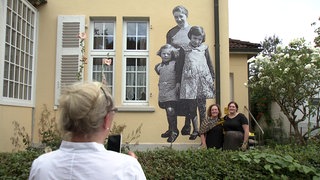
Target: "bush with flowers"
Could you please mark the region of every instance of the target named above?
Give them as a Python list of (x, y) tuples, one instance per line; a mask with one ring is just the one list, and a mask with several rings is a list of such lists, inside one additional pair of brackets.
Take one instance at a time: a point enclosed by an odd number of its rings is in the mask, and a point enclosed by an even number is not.
[[(248, 63), (253, 67), (258, 70), (258, 74), (254, 76), (250, 76), (248, 86), (255, 91), (264, 90), (268, 91), (272, 100), (278, 104), (292, 126), (294, 131), (295, 139), (301, 144), (305, 144), (308, 137), (310, 136), (311, 132), (318, 130), (320, 117), (319, 111), (320, 106), (319, 102), (310, 102), (319, 95), (320, 85), (320, 48), (314, 47), (302, 38), (300, 39), (296, 39), (290, 42), (288, 46), (277, 45), (275, 52), (270, 55), (265, 55), (261, 54), (248, 60)], [(299, 123), (306, 121), (311, 117), (316, 117), (316, 126), (310, 127), (308, 133), (302, 134), (299, 130)]]

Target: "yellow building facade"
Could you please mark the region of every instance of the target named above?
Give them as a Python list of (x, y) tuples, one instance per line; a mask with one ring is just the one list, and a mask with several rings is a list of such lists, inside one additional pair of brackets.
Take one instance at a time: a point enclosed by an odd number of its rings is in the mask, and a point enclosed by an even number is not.
[[(154, 70), (155, 65), (162, 60), (156, 54), (160, 47), (166, 43), (166, 35), (169, 29), (177, 25), (171, 12), (175, 6), (182, 5), (188, 9), (188, 21), (190, 25), (198, 25), (203, 27), (206, 33), (206, 39), (205, 44), (209, 46), (209, 50), (213, 65), (216, 70), (215, 59), (218, 52), (220, 59), (220, 84), (214, 86), (221, 88), (219, 94), (221, 107), (226, 107), (230, 100), (236, 100), (240, 107), (248, 107), (248, 89), (243, 85), (247, 80), (247, 54), (230, 56), (229, 49), (228, 18), (228, 1), (221, 1), (203, 0), (199, 1), (183, 0), (137, 0), (133, 1), (121, 0), (114, 1), (98, 0), (91, 1), (85, 0), (70, 1), (60, 0), (49, 0), (44, 4), (35, 8), (26, 0), (13, 1), (9, 0), (1, 0), (0, 67), (1, 92), (0, 103), (0, 151), (10, 151), (14, 148), (11, 137), (16, 137), (13, 122), (17, 122), (24, 133), (29, 135), (32, 142), (37, 143), (39, 139), (38, 132), (39, 122), (43, 116), (45, 106), (50, 113), (50, 118), (58, 118), (58, 99), (61, 89), (64, 85), (78, 80), (77, 74), (80, 70), (82, 55), (86, 58), (86, 63), (82, 66), (81, 81), (104, 80), (108, 82), (118, 110), (115, 120), (116, 125), (126, 124), (123, 134), (124, 139), (141, 125), (141, 133), (138, 139), (139, 146), (146, 148), (168, 146), (166, 139), (161, 138), (160, 134), (167, 130), (166, 111), (158, 107), (158, 76)], [(177, 146), (200, 145), (200, 137), (193, 141), (189, 140), (187, 136), (180, 135), (173, 144)], [(219, 50), (215, 50), (215, 27), (219, 28)], [(80, 46), (78, 32), (85, 32), (87, 36)], [(180, 131), (184, 123), (184, 117), (178, 117), (178, 127)], [(112, 59), (112, 65), (104, 66), (102, 60), (106, 59)], [(218, 8), (218, 18), (215, 20), (215, 2)], [(206, 104), (213, 104), (217, 99), (208, 99)], [(244, 108), (239, 108), (240, 113), (248, 114)]]

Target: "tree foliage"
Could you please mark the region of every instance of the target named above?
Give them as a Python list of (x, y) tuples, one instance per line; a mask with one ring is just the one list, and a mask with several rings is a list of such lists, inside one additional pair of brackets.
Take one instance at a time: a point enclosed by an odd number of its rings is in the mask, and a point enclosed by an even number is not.
[(264, 55), (271, 55), (271, 54), (276, 52), (276, 48), (278, 44), (282, 44), (282, 40), (280, 40), (278, 36), (274, 35), (273, 36), (267, 37), (266, 36), (263, 42), (261, 42), (261, 45), (263, 49), (261, 53)]
[[(320, 47), (320, 25), (319, 27), (315, 27), (315, 30), (314, 31), (317, 35), (314, 40), (315, 45), (316, 47)], [(314, 22), (310, 25), (315, 26), (317, 26), (317, 24), (318, 23)], [(320, 16), (318, 20), (320, 21)]]
[(319, 128), (319, 104), (309, 103), (319, 93), (320, 83), (320, 48), (314, 48), (303, 39), (295, 39), (286, 46), (277, 45), (275, 51), (270, 54), (265, 54), (261, 53), (257, 56), (250, 59), (248, 62), (258, 70), (256, 76), (251, 76), (249, 79), (249, 87), (255, 91), (268, 91), (270, 98), (278, 104), (294, 129), (294, 134), (296, 138), (301, 144), (305, 144), (305, 138), (310, 134), (302, 134), (299, 130), (298, 124), (309, 119), (310, 116), (316, 116), (317, 125), (313, 127), (310, 131), (314, 131)]
[[(272, 102), (271, 95), (268, 90), (269, 89), (258, 89), (260, 90), (250, 88), (250, 105), (251, 113), (252, 111), (254, 117), (259, 121), (261, 117), (264, 117), (268, 127), (272, 127), (273, 121), (270, 115), (270, 107)], [(274, 35), (269, 37), (265, 37), (264, 41), (260, 43), (263, 50), (259, 52), (265, 56), (270, 56), (276, 52), (276, 46), (282, 43), (278, 36)], [(252, 64), (249, 64), (249, 73), (251, 81), (251, 82), (255, 80), (259, 80), (257, 77), (259, 72), (258, 66), (257, 68), (254, 63), (250, 63)]]

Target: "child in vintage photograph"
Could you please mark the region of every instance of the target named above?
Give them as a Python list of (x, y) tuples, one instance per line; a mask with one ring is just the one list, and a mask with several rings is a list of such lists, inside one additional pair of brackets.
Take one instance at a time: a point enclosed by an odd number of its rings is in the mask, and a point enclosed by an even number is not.
[(193, 124), (194, 129), (189, 139), (195, 139), (198, 135), (198, 125), (196, 109), (198, 105), (200, 120), (200, 124), (206, 115), (206, 99), (213, 98), (214, 96), (214, 72), (209, 53), (208, 46), (204, 44), (205, 40), (205, 33), (202, 27), (198, 26), (193, 26), (188, 33), (188, 36), (190, 40), (190, 43), (181, 47), (179, 55), (179, 60), (177, 60), (177, 82), (180, 83), (180, 100), (184, 100), (186, 105), (188, 103), (188, 117)]
[(159, 89), (159, 97), (158, 99), (159, 107), (166, 110), (167, 119), (169, 127), (167, 131), (161, 134), (161, 138), (168, 138), (167, 142), (173, 143), (179, 135), (179, 131), (177, 127), (177, 122), (176, 105), (178, 98), (178, 88), (176, 82), (176, 78), (175, 63), (176, 65), (175, 56), (175, 48), (169, 44), (164, 44), (160, 49), (157, 54), (162, 58), (162, 62), (156, 65), (155, 68), (156, 73), (159, 75), (159, 81), (158, 85)]

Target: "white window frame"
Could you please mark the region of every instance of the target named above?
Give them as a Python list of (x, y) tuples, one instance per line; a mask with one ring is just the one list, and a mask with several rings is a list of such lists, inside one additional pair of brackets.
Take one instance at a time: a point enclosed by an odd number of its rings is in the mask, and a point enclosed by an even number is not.
[[(149, 104), (149, 95), (148, 97), (149, 91), (149, 40), (150, 36), (149, 27), (149, 19), (147, 18), (124, 18), (123, 21), (123, 45), (122, 70), (123, 68), (122, 75), (122, 80), (123, 78), (122, 85), (122, 103), (125, 107), (127, 105), (148, 106)], [(145, 58), (146, 60), (146, 100), (126, 100), (126, 62), (127, 58)], [(146, 50), (128, 50), (126, 49), (127, 45), (127, 39), (126, 41), (127, 35), (127, 23), (129, 22), (142, 22), (147, 23), (147, 37), (146, 44), (147, 42)]]
[[(89, 80), (93, 80), (93, 59), (96, 58), (112, 58), (113, 60), (112, 73), (113, 71), (112, 82), (112, 92), (111, 92), (114, 97), (115, 93), (115, 77), (116, 75), (115, 68), (117, 60), (116, 59), (116, 21), (115, 17), (107, 17), (103, 18), (102, 17), (98, 18), (91, 18), (90, 21), (90, 33), (88, 37), (90, 38), (89, 43), (90, 44), (89, 53), (90, 55), (88, 63), (88, 78)], [(94, 44), (94, 23), (96, 22), (101, 22), (112, 23), (114, 24), (113, 29), (114, 34), (113, 45), (113, 49), (95, 49), (93, 48)]]
[[(0, 59), (0, 104), (6, 105), (10, 105), (31, 107), (35, 107), (35, 100), (36, 82), (35, 82), (37, 54), (36, 55), (38, 28), (38, 17), (39, 15), (37, 9), (32, 6), (27, 0), (19, 0), (11, 1), (11, 7), (8, 7), (7, 0), (2, 0), (0, 3), (0, 54), (2, 55)], [(3, 96), (4, 81), (5, 77), (5, 61), (6, 35), (7, 19), (12, 17), (7, 17), (7, 10), (10, 9), (17, 19), (16, 23), (16, 27), (9, 27), (16, 31), (16, 34), (19, 34), (20, 39), (21, 40), (14, 45), (11, 42), (7, 44), (11, 46), (10, 50), (11, 49), (18, 50), (21, 52), (19, 58), (14, 58), (17, 60), (14, 62), (9, 62), (11, 66), (15, 69), (13, 73), (14, 77), (12, 78), (7, 78), (7, 80), (13, 83), (14, 88), (12, 91), (14, 97)], [(25, 61), (22, 62), (21, 56), (22, 54), (26, 55), (30, 58), (31, 64), (29, 62), (29, 67), (25, 65)], [(20, 75), (21, 70), (22, 71), (26, 72), (26, 70), (32, 75), (28, 78), (27, 82), (20, 78), (25, 78), (25, 75)], [(26, 44), (28, 42), (33, 43), (31, 46)], [(16, 9), (11, 8), (14, 5), (16, 5)], [(33, 29), (33, 32), (28, 30), (27, 28)], [(25, 87), (30, 90), (25, 91)], [(20, 29), (25, 31), (21, 33)], [(32, 16), (28, 15), (32, 12)], [(25, 42), (25, 46), (21, 45)], [(25, 49), (29, 47), (29, 51)], [(27, 36), (26, 33), (31, 33)], [(15, 93), (16, 89), (19, 92)], [(21, 94), (21, 88), (23, 89)], [(10, 34), (10, 39), (12, 37)]]

